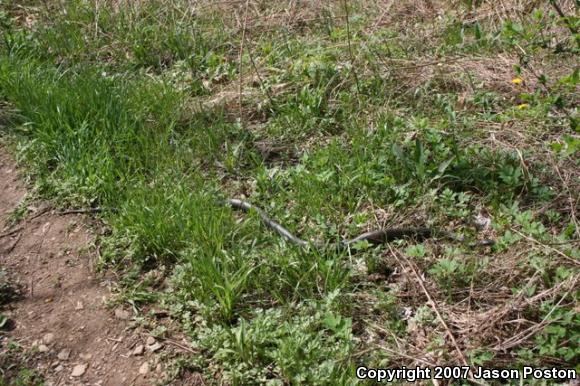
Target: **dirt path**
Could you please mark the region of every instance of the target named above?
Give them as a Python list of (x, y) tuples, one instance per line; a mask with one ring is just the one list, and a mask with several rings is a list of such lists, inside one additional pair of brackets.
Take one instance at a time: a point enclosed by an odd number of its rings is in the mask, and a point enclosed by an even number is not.
[(94, 274), (92, 267), (95, 257), (89, 251), (88, 246), (92, 239), (85, 219), (78, 215), (60, 215), (48, 210), (40, 208), (19, 224), (9, 228), (5, 221), (25, 196), (26, 191), (18, 176), (14, 163), (5, 150), (0, 145), (0, 236), (8, 230), (23, 228), (0, 238), (0, 264), (21, 285), (22, 299), (10, 304), (7, 310), (2, 311), (16, 324), (10, 332), (0, 332), (0, 356), (6, 354), (9, 341), (16, 342), (27, 352), (32, 353), (25, 365), (41, 374), (49, 385), (149, 385), (162, 378), (163, 366), (157, 363), (159, 355), (164, 349), (161, 344), (138, 334), (129, 328), (130, 313), (119, 309), (114, 312), (105, 307), (104, 300), (110, 296), (110, 282)]

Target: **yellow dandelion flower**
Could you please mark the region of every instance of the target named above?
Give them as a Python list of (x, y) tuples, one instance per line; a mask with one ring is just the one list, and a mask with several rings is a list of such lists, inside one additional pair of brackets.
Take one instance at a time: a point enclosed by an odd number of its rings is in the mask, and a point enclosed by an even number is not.
[(523, 79), (519, 77), (517, 77), (511, 80), (511, 82), (512, 84), (517, 85), (521, 85), (523, 83)]
[(521, 104), (520, 103), (517, 107), (518, 109), (523, 110), (529, 108), (529, 104), (525, 103)]

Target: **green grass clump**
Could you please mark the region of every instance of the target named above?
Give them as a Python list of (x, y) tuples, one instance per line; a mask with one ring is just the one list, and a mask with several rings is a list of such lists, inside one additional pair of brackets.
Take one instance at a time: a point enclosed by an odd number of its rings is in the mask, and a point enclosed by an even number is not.
[(97, 68), (81, 68), (62, 72), (44, 65), (19, 59), (5, 58), (0, 64), (0, 82), (4, 97), (11, 101), (19, 112), (15, 119), (26, 118), (25, 124), (18, 126), (15, 133), (21, 137), (30, 139), (22, 150), (22, 154), (32, 164), (41, 191), (71, 201), (109, 205), (114, 204), (123, 185), (127, 186), (138, 181), (137, 176), (149, 173), (161, 164), (167, 151), (153, 154), (163, 148), (170, 149), (169, 139), (179, 106), (176, 96), (165, 85), (106, 76)]
[(151, 182), (132, 186), (127, 192), (128, 197), (119, 208), (118, 212), (111, 219), (120, 239), (128, 239), (132, 250), (132, 257), (143, 262), (170, 262), (175, 260), (183, 250), (193, 243), (209, 254), (218, 254), (231, 243), (231, 234), (234, 229), (231, 215), (219, 205), (217, 197), (199, 191), (199, 185), (204, 183), (200, 178), (192, 178), (175, 183), (180, 176), (170, 175), (168, 176), (158, 176)]

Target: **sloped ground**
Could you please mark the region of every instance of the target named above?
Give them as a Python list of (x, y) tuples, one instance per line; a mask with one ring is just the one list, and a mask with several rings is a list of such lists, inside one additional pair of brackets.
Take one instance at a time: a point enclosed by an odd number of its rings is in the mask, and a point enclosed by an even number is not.
[[(0, 93), (10, 121), (5, 132), (34, 181), (35, 193), (55, 201), (60, 208), (106, 208), (96, 216), (108, 232), (99, 238), (101, 262), (116, 271), (123, 287), (119, 298), (142, 316), (157, 307), (176, 323), (199, 354), (178, 363), (180, 368), (217, 385), (354, 385), (356, 365), (388, 367), (465, 364), (498, 368), (547, 367), (580, 369), (578, 296), (580, 224), (578, 218), (580, 171), (578, 36), (578, 5), (573, 0), (391, 1), (176, 1), (28, 1), (24, 4), (10, 0), (0, 13), (4, 41), (0, 41)], [(303, 238), (333, 241), (385, 226), (429, 226), (463, 235), (468, 242), (402, 240), (355, 253), (296, 248), (262, 227), (256, 216), (242, 216), (216, 204), (216, 197), (245, 197)], [(166, 327), (154, 317), (141, 320), (163, 337)], [(468, 244), (486, 237), (497, 240), (493, 247), (473, 249)]]
[[(19, 287), (20, 298), (8, 305), (2, 313), (10, 318), (13, 330), (0, 334), (0, 367), (4, 373), (0, 375), (9, 384), (25, 376), (27, 368), (42, 376), (48, 385), (148, 385), (161, 376), (162, 368), (156, 369), (155, 363), (158, 353), (154, 354), (145, 349), (142, 356), (131, 355), (137, 345), (146, 345), (145, 339), (127, 327), (128, 322), (117, 317), (129, 318), (131, 314), (117, 311), (117, 316), (105, 306), (106, 299), (111, 296), (109, 280), (96, 274), (92, 265), (96, 255), (88, 250), (92, 237), (87, 220), (80, 215), (59, 215), (46, 208), (37, 208), (20, 223), (10, 226), (7, 219), (26, 195), (26, 190), (20, 181), (14, 163), (7, 154), (4, 148), (0, 148), (0, 218), (3, 225), (2, 237), (0, 241), (0, 264)], [(150, 363), (148, 374), (140, 374), (139, 370), (143, 363)], [(10, 363), (11, 358), (21, 362)]]

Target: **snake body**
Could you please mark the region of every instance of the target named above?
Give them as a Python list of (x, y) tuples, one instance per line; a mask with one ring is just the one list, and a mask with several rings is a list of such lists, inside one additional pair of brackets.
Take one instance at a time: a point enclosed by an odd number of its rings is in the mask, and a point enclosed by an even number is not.
[[(264, 210), (243, 200), (237, 199), (226, 199), (220, 202), (234, 209), (247, 213), (253, 210), (256, 212), (265, 226), (273, 230), (285, 239), (291, 243), (299, 246), (306, 247), (311, 245), (317, 248), (330, 247), (341, 249), (356, 249), (357, 243), (366, 241), (373, 245), (378, 245), (387, 243), (395, 240), (408, 238), (410, 239), (423, 240), (435, 237), (439, 237), (458, 242), (463, 242), (464, 238), (447, 231), (443, 231), (425, 227), (409, 228), (391, 228), (369, 231), (351, 239), (346, 239), (333, 244), (329, 244), (318, 241), (310, 241), (304, 240), (296, 236), (287, 229), (267, 215)], [(487, 246), (495, 244), (493, 240), (483, 240), (470, 244), (470, 246)]]

